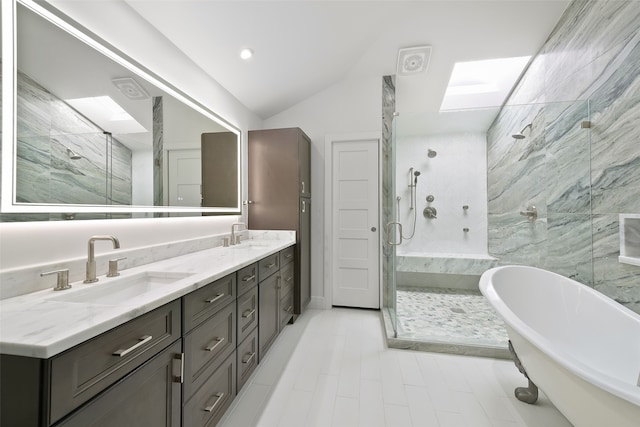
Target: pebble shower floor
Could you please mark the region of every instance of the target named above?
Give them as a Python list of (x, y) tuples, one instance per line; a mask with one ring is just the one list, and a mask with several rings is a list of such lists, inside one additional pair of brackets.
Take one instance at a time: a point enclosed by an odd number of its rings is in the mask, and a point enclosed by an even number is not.
[(502, 320), (495, 312), (479, 291), (430, 288), (422, 288), (418, 290), (397, 290), (398, 338), (422, 341), (432, 341), (456, 344), (464, 344), (507, 348), (508, 337)]

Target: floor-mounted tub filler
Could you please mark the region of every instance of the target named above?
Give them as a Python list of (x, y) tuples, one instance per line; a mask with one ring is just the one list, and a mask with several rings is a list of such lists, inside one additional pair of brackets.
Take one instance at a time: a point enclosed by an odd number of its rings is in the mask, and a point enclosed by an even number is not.
[(538, 386), (575, 427), (592, 426), (640, 426), (640, 316), (593, 289), (566, 277), (534, 267), (518, 266), (504, 266), (490, 269), (481, 276), (480, 287), (483, 294), (504, 320), (513, 350), (515, 362), (529, 380), (529, 386), (516, 389), (516, 398), (529, 403), (536, 402)]

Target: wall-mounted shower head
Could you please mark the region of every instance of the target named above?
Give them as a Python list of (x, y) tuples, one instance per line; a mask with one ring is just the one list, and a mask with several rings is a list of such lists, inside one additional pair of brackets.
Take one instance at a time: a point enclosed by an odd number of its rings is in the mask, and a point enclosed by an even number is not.
[(518, 139), (524, 139), (527, 137), (524, 135), (524, 131), (528, 128), (532, 128), (532, 123), (529, 123), (518, 133), (512, 135), (513, 138)]
[(82, 159), (82, 156), (73, 151), (71, 148), (66, 147), (67, 153), (67, 154), (71, 160), (77, 160)]
[(437, 153), (435, 150), (429, 149), (428, 150), (428, 158), (432, 158), (436, 157)]
[(421, 175), (421, 172), (420, 171), (416, 171), (412, 174), (416, 177), (417, 177)]

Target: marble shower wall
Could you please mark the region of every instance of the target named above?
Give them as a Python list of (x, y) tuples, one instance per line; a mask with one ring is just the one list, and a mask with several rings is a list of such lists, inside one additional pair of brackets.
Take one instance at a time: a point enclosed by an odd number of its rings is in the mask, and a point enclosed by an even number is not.
[[(109, 204), (131, 204), (132, 171), (131, 166), (131, 151), (114, 138), (111, 150), (110, 172), (107, 169), (105, 136), (102, 130), (67, 104), (26, 75), (18, 72), (17, 87), (17, 156), (16, 193), (18, 202), (35, 203)], [(110, 196), (105, 195), (107, 174), (111, 180)], [(82, 157), (75, 160), (71, 159), (66, 149), (70, 149)]]
[[(393, 131), (396, 93), (395, 95), (395, 76), (384, 76), (382, 82), (382, 155), (381, 164), (382, 172), (381, 183), (382, 189), (381, 212), (381, 223), (387, 225), (393, 218), (393, 200), (394, 194), (393, 189), (395, 184), (393, 172), (393, 166), (395, 162), (395, 155), (393, 139)], [(383, 296), (382, 307), (388, 307), (395, 310), (395, 303), (393, 290), (391, 286), (393, 279), (394, 260), (392, 259), (394, 251), (393, 247), (387, 244), (386, 238), (383, 238), (383, 255), (382, 259), (383, 289)], [(386, 230), (383, 230), (383, 235), (386, 236)]]
[[(618, 217), (620, 213), (640, 213), (640, 12), (640, 1), (576, 0), (570, 4), (538, 56), (533, 60), (488, 133), (488, 190), (489, 252), (500, 259), (500, 264), (513, 263), (539, 266), (573, 278), (591, 286), (640, 313), (640, 267), (619, 263), (619, 230)], [(539, 219), (532, 224), (518, 213), (529, 205), (538, 207)], [(529, 123), (533, 124), (525, 140), (515, 140), (509, 136)], [(582, 120), (591, 120), (590, 130), (580, 127)]]

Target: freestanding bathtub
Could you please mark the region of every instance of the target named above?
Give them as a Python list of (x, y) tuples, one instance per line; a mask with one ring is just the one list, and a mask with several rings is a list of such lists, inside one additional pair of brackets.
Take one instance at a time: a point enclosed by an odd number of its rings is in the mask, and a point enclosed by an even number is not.
[(504, 266), (490, 269), (480, 276), (480, 290), (504, 320), (510, 340), (517, 356), (529, 379), (537, 385), (574, 426), (614, 427), (640, 426), (640, 316), (593, 289), (566, 277), (534, 267), (518, 266)]

